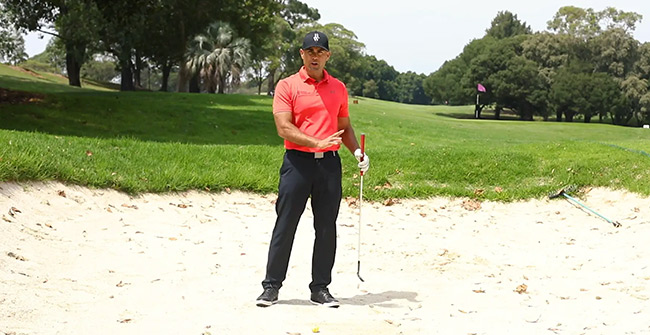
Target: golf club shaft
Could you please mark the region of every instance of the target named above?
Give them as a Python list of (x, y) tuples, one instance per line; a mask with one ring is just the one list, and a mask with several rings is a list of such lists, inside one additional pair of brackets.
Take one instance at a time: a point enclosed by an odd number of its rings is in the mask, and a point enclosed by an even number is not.
[(618, 224), (612, 221), (600, 214), (583, 204), (576, 199), (570, 196), (564, 192), (562, 192), (562, 196), (563, 195), (568, 199), (579, 205), (588, 210), (592, 213), (598, 216), (603, 219), (609, 223), (615, 225), (613, 226), (618, 226)]
[(359, 279), (363, 282), (364, 280), (361, 278), (360, 273), (360, 268), (361, 246), (361, 227), (362, 223), (361, 218), (362, 203), (363, 195), (363, 175), (361, 175), (360, 178), (360, 186), (359, 207), (359, 216), (358, 237), (358, 263), (357, 274)]
[[(358, 237), (358, 264), (357, 275), (360, 280), (364, 282), (360, 275), (360, 268), (361, 246), (361, 234), (362, 216), (361, 216), (363, 197), (363, 180), (364, 172), (360, 170), (360, 181), (359, 204), (359, 214)], [(362, 156), (360, 160), (363, 161), (365, 150), (365, 134), (362, 133), (360, 137), (361, 137), (361, 150)]]

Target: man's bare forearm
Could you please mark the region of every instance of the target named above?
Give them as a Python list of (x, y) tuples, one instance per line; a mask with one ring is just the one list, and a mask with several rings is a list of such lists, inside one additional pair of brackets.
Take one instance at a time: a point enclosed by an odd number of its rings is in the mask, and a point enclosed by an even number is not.
[(284, 139), (293, 143), (297, 144), (301, 146), (310, 147), (317, 147), (319, 139), (305, 134), (299, 130), (296, 126), (292, 124), (288, 124), (278, 128), (278, 135)]

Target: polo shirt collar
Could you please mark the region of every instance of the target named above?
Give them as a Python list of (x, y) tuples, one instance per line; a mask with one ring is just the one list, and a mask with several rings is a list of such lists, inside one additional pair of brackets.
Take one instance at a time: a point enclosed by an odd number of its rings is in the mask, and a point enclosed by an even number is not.
[[(309, 76), (305, 67), (303, 66), (302, 66), (299, 72), (299, 74), (303, 82), (314, 82), (314, 79)], [(330, 76), (326, 70), (325, 69), (323, 70), (324, 74), (323, 80), (320, 81), (322, 82), (326, 82), (328, 81)]]

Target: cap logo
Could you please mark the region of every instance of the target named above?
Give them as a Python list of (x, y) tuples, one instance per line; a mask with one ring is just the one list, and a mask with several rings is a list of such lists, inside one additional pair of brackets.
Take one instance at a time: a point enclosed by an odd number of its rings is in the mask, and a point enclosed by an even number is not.
[(314, 33), (313, 40), (317, 42), (318, 42), (320, 38), (319, 34), (317, 32), (315, 35)]

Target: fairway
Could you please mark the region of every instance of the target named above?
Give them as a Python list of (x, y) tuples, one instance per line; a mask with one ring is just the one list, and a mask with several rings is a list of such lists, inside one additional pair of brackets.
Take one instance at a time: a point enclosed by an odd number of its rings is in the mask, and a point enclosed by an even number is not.
[[(2, 65), (0, 85), (10, 89), (28, 89), (46, 96), (33, 104), (2, 105), (0, 117), (0, 142), (10, 144), (0, 147), (0, 181), (53, 180), (99, 188), (111, 188), (131, 193), (233, 189), (264, 193), (275, 192), (283, 148), (271, 115), (271, 98), (266, 96), (162, 93), (158, 92), (107, 92), (74, 88), (34, 78)], [(466, 119), (473, 114), (471, 107), (427, 106), (409, 105), (355, 97), (360, 103), (350, 105), (351, 119), (357, 133), (367, 133), (367, 150), (372, 160), (372, 168), (365, 181), (368, 199), (379, 200), (393, 198), (423, 198), (434, 196), (473, 197), (478, 199), (507, 201), (542, 197), (568, 185), (580, 187), (596, 186), (627, 190), (647, 195), (650, 191), (650, 130), (599, 124), (481, 120)], [(342, 151), (344, 196), (352, 196), (358, 192), (358, 175), (352, 155)]]

